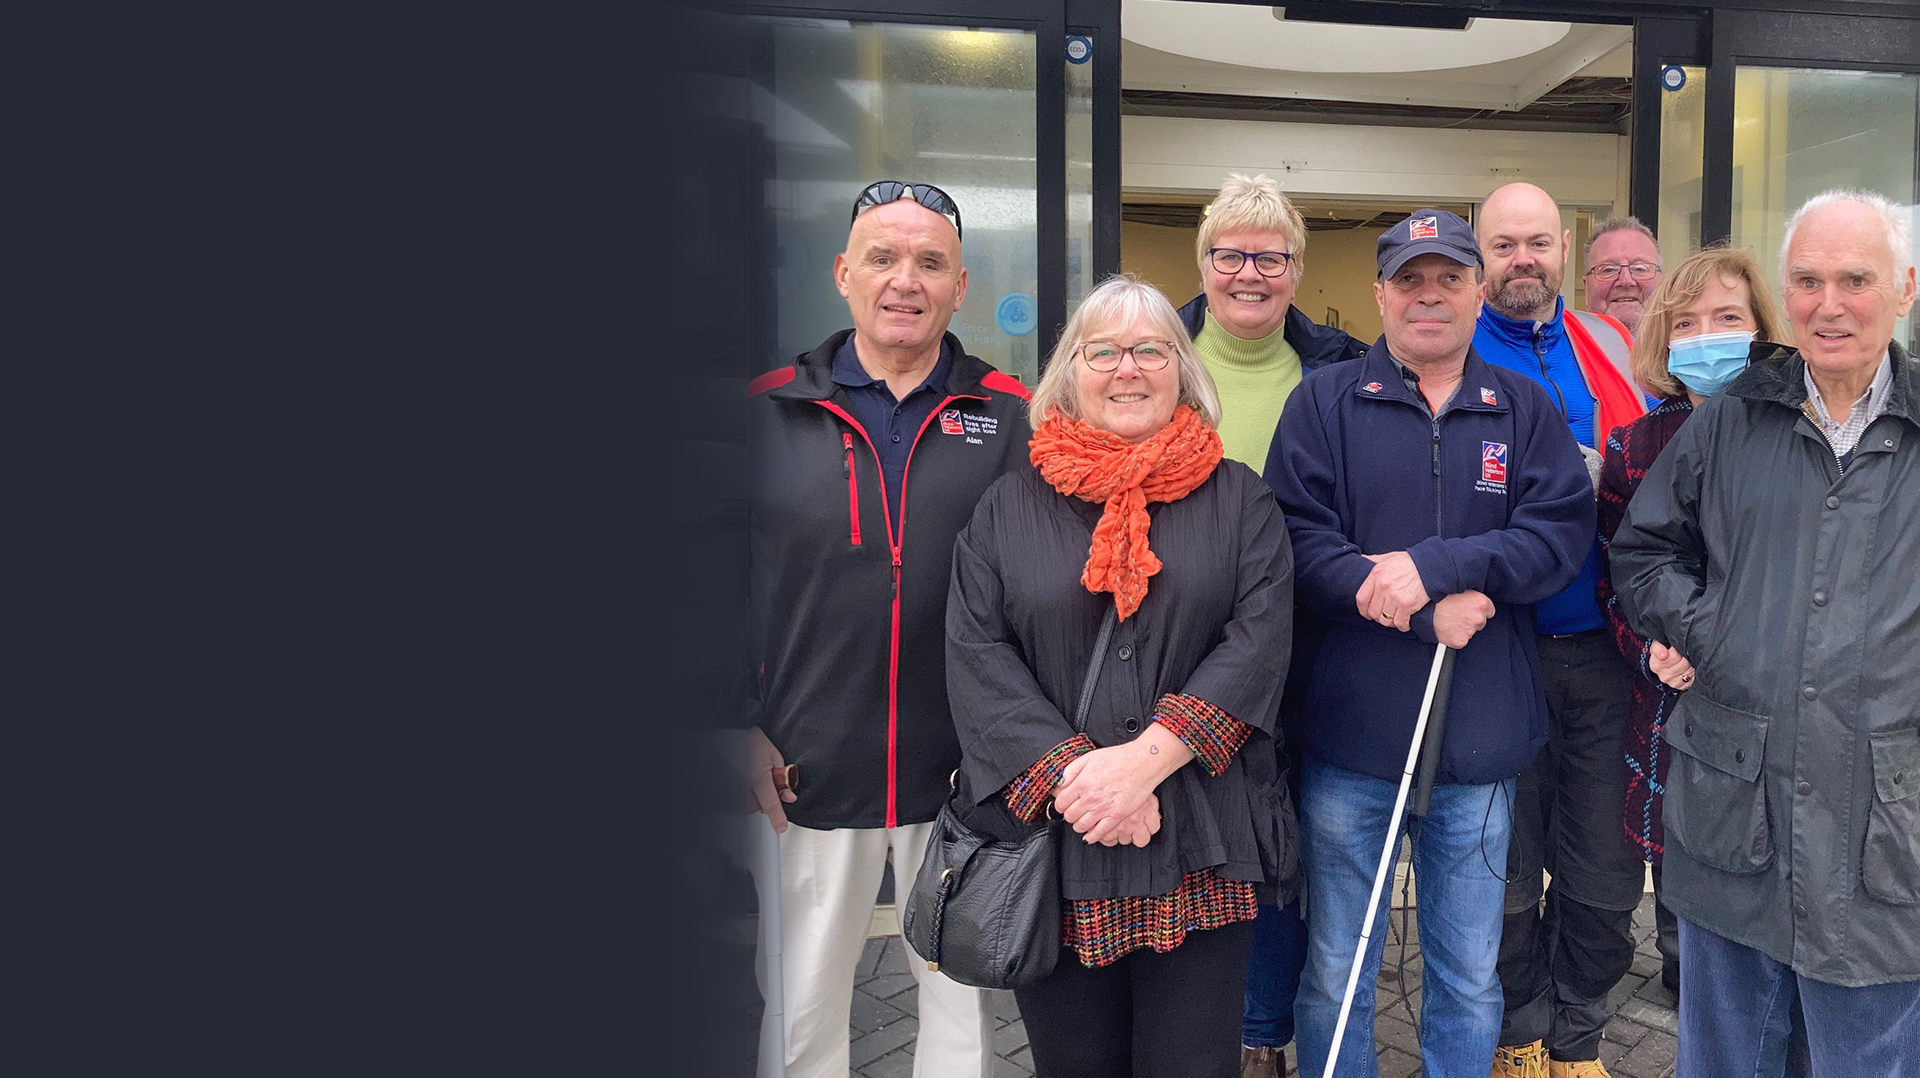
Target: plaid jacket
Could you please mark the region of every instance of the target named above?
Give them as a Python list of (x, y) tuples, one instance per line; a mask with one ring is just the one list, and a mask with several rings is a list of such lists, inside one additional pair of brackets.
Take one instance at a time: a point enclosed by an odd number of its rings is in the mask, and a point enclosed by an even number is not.
[[(1613, 589), (1610, 574), (1604, 571), (1596, 587), (1596, 597), (1612, 637), (1624, 657), (1636, 668), (1623, 755), (1627, 776), (1623, 824), (1626, 833), (1651, 863), (1659, 864), (1665, 849), (1661, 814), (1667, 763), (1660, 735), (1678, 694), (1654, 678), (1648, 666), (1649, 644), (1628, 625)], [(1604, 554), (1625, 514), (1627, 506), (1651, 465), (1693, 410), (1685, 393), (1663, 400), (1644, 417), (1612, 430), (1607, 438), (1598, 491), (1599, 538)]]

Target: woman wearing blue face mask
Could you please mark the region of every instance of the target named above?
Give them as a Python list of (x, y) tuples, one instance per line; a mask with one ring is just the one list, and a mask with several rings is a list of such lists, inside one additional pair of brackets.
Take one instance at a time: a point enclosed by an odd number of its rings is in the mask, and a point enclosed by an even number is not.
[[(1603, 545), (1610, 542), (1639, 483), (1697, 403), (1721, 390), (1746, 368), (1751, 342), (1782, 340), (1785, 323), (1749, 249), (1714, 248), (1692, 255), (1664, 278), (1647, 306), (1633, 348), (1633, 372), (1640, 384), (1664, 397), (1647, 415), (1612, 431), (1608, 439), (1598, 489), (1599, 526)], [(1692, 669), (1685, 656), (1659, 642), (1644, 641), (1627, 625), (1613, 593), (1609, 574), (1602, 574), (1596, 594), (1621, 653), (1637, 667), (1624, 746), (1627, 766), (1624, 829), (1651, 865), (1656, 899), (1657, 945), (1662, 957), (1662, 981), (1678, 997), (1678, 933), (1675, 918), (1659, 901), (1664, 836), (1661, 815), (1668, 759), (1660, 734), (1677, 698), (1692, 682)]]

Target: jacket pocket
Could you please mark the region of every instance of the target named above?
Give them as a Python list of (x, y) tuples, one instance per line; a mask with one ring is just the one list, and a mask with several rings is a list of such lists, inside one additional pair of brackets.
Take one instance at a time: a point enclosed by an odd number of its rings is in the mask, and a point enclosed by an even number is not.
[(1682, 696), (1674, 717), (1665, 726), (1664, 739), (1678, 751), (1666, 785), (1664, 823), (1669, 836), (1701, 863), (1724, 872), (1742, 874), (1757, 872), (1771, 864), (1774, 854), (1761, 771), (1769, 718), (1731, 708), (1708, 699), (1696, 689)]
[(1298, 823), (1293, 803), (1284, 781), (1270, 783), (1253, 783), (1253, 797), (1255, 803), (1255, 825), (1262, 870), (1268, 881), (1274, 884), (1279, 895), (1278, 904), (1284, 906), (1295, 892), (1298, 879), (1299, 853)]
[(1875, 796), (1869, 810), (1862, 864), (1863, 885), (1870, 896), (1884, 903), (1906, 906), (1920, 905), (1920, 795), (1920, 743), (1920, 729), (1912, 729), (1870, 734)]

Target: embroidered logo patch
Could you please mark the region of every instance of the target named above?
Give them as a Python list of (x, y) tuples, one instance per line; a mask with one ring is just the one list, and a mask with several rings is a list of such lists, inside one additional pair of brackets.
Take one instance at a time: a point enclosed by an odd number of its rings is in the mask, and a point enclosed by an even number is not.
[(948, 435), (962, 435), (967, 444), (984, 445), (983, 437), (998, 435), (998, 418), (991, 416), (965, 413), (958, 407), (940, 412), (939, 419), (942, 433)]
[(1481, 492), (1504, 494), (1506, 490), (1508, 447), (1505, 443), (1483, 442), (1481, 458), (1481, 476), (1474, 489)]
[(1497, 406), (1498, 402), (1496, 396), (1493, 391), (1485, 387), (1480, 387), (1480, 398), (1483, 404), (1491, 406)]
[(1369, 393), (1378, 393), (1382, 388), (1382, 384), (1376, 381), (1365, 384), (1362, 388)]
[(1436, 217), (1410, 218), (1409, 225), (1409, 240), (1428, 239), (1434, 239), (1438, 237)]

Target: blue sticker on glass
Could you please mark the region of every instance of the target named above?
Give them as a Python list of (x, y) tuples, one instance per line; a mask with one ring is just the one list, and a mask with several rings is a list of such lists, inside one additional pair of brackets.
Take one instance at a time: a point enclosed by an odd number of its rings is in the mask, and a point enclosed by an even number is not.
[(1077, 65), (1086, 63), (1091, 57), (1092, 51), (1092, 39), (1086, 36), (1075, 35), (1067, 37), (1066, 50), (1066, 55), (1069, 62)]
[(1682, 67), (1678, 65), (1666, 65), (1660, 73), (1660, 82), (1664, 89), (1670, 92), (1677, 91), (1684, 87), (1686, 80), (1686, 75)]
[(1025, 336), (1033, 333), (1037, 326), (1037, 305), (1035, 299), (1027, 293), (1009, 293), (997, 304), (995, 317), (998, 327), (1004, 332), (1013, 336)]

